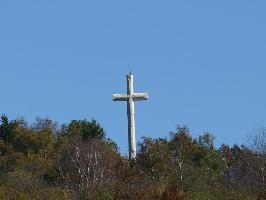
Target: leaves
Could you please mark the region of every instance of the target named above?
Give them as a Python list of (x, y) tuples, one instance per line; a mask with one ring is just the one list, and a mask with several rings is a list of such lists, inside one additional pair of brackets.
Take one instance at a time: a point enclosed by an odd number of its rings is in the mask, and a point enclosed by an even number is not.
[[(250, 136), (250, 145), (235, 146), (231, 147), (224, 144), (218, 149), (214, 144), (214, 136), (207, 132), (194, 139), (188, 128), (178, 126), (176, 130), (170, 133), (169, 139), (144, 137), (138, 146), (138, 153), (135, 160), (130, 160), (119, 153), (117, 144), (110, 138), (106, 138), (103, 127), (95, 120), (73, 120), (69, 123), (60, 126), (49, 118), (37, 118), (33, 124), (28, 124), (25, 119), (10, 120), (3, 114), (0, 125), (0, 199), (93, 199), (106, 200), (117, 199), (148, 200), (152, 199), (159, 200), (174, 200), (195, 199), (200, 200), (211, 199), (254, 199), (258, 196), (259, 200), (265, 197), (265, 169), (264, 140), (264, 132), (255, 132), (258, 134)], [(258, 129), (258, 131), (263, 131), (266, 129)]]

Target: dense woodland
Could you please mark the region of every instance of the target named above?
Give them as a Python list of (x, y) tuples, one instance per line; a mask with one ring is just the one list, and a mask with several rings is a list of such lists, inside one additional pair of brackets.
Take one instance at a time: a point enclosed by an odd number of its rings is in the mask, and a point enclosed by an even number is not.
[(4, 114), (1, 118), (0, 131), (0, 199), (35, 199), (77, 199), (110, 200), (114, 199), (129, 200), (183, 200), (187, 199), (204, 200), (241, 200), (266, 199), (266, 188), (265, 184), (266, 168), (266, 129), (262, 128), (253, 131), (249, 138), (249, 143), (241, 146), (235, 145), (231, 147), (225, 144), (218, 148), (214, 146), (214, 136), (209, 133), (205, 133), (196, 138), (192, 138), (189, 129), (185, 127), (179, 127), (164, 138), (143, 138), (139, 144), (136, 160), (130, 160), (119, 152), (115, 142), (106, 137), (104, 130), (95, 120), (74, 120), (67, 124), (60, 125), (47, 118), (37, 118), (33, 124), (29, 124), (23, 119), (10, 120)]

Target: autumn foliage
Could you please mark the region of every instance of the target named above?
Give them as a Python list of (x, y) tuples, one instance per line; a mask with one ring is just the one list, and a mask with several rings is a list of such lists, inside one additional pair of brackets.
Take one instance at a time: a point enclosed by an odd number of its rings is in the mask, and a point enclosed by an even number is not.
[(183, 200), (190, 199), (201, 200), (266, 199), (265, 184), (266, 151), (264, 151), (266, 144), (259, 142), (264, 138), (263, 128), (254, 134), (249, 144), (240, 146), (236, 145), (231, 147), (224, 144), (219, 148), (215, 147), (213, 134), (205, 133), (196, 138), (191, 137), (188, 127), (179, 127), (164, 138), (155, 138), (144, 137), (138, 146), (138, 153), (135, 160), (130, 160), (119, 152), (116, 143), (106, 136), (103, 128), (94, 120), (74, 120), (67, 124), (59, 125), (48, 118), (37, 118), (34, 123), (29, 124), (23, 119), (10, 120), (3, 114), (0, 125), (0, 199), (81, 199), (110, 200), (114, 199), (123, 200)]

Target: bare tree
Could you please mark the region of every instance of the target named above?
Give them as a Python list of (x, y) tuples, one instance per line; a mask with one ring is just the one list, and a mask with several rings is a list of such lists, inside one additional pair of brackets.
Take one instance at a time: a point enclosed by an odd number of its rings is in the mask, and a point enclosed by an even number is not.
[(83, 139), (82, 136), (75, 136), (71, 141), (71, 143), (66, 146), (62, 152), (62, 157), (61, 161), (59, 165), (59, 170), (62, 176), (66, 181), (70, 187), (83, 190), (92, 191), (96, 186), (105, 184), (110, 182), (114, 180), (115, 175), (115, 171), (114, 169), (117, 163), (118, 156), (110, 147), (106, 145), (103, 141), (96, 138), (88, 139)]
[(189, 129), (185, 127), (177, 127), (177, 133), (171, 132), (171, 134), (170, 149), (171, 150), (173, 155), (172, 155), (175, 162), (176, 163), (179, 170), (179, 179), (181, 187), (181, 189), (184, 189), (184, 182), (185, 184), (184, 176), (186, 168), (186, 160), (191, 154), (191, 150), (192, 138), (189, 133)]
[(249, 140), (248, 146), (254, 154), (255, 158), (254, 160), (255, 164), (254, 166), (257, 167), (258, 171), (258, 176), (262, 184), (265, 185), (266, 167), (266, 127), (263, 127), (252, 130), (251, 132), (248, 136), (248, 140)]

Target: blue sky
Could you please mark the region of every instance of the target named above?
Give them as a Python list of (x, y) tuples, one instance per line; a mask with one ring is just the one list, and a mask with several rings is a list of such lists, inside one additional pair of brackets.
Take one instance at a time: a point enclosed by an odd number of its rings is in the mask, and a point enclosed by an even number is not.
[(1, 112), (12, 118), (23, 116), (29, 121), (33, 121), (36, 116), (48, 116), (60, 123), (68, 122), (72, 119), (89, 119), (93, 117), (103, 125), (108, 136), (118, 143), (122, 152), (127, 152), (127, 132), (126, 103), (112, 101), (112, 93), (126, 92), (125, 76), (128, 72), (130, 63), (135, 77), (135, 89), (140, 92), (147, 91), (150, 96), (149, 102), (136, 102), (136, 120), (138, 141), (143, 136), (164, 137), (179, 124), (188, 126), (194, 138), (207, 130), (215, 135), (217, 146), (224, 142), (230, 144), (245, 142), (247, 133), (253, 128), (266, 125), (266, 17), (266, 2), (241, 0), (231, 1), (177, 1), (137, 0), (133, 1), (121, 0), (48, 0), (44, 1), (28, 0), (0, 1), (0, 77), (1, 93), (0, 104)]

